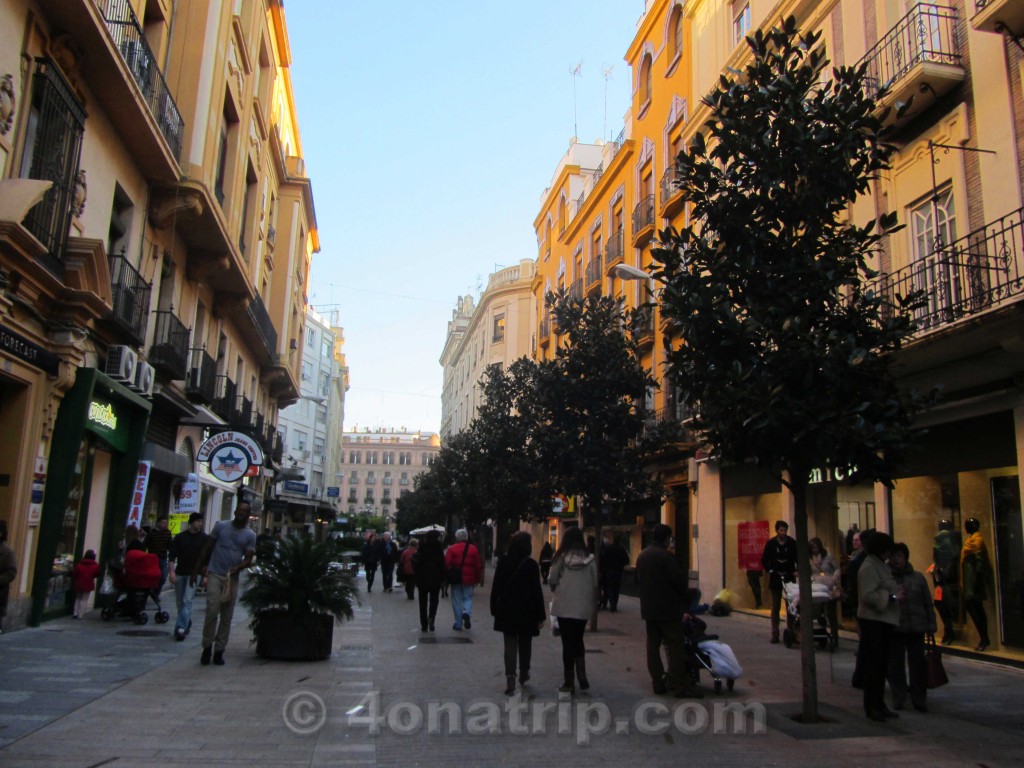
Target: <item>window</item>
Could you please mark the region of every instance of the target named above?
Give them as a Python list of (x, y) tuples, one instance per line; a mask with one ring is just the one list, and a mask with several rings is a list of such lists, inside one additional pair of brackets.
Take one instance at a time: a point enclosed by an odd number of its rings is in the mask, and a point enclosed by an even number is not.
[(350, 451), (349, 458), (349, 464), (361, 464), (361, 451)]
[(311, 328), (307, 328), (306, 333), (306, 347), (311, 350), (316, 350), (316, 334), (315, 329)]
[(218, 147), (218, 157), (214, 189), (217, 200), (223, 206), (225, 198), (225, 194), (224, 190), (227, 172), (228, 146), (229, 142), (228, 135), (228, 130), (226, 125), (221, 125)]
[(409, 482), (408, 472), (401, 472), (399, 480), (399, 484), (403, 486), (408, 486)]
[(739, 0), (733, 3), (733, 44), (737, 45), (743, 41), (750, 31), (751, 25), (751, 14), (749, 0)]
[(329, 387), (330, 377), (328, 372), (320, 370), (318, 384), (318, 390), (319, 394), (326, 397), (329, 393)]
[(399, 461), (400, 465), (407, 465), (411, 464), (411, 454), (404, 452), (399, 452)]
[(669, 30), (670, 28), (669, 44), (671, 55), (673, 61), (681, 56), (683, 43), (683, 15), (681, 5), (676, 5), (673, 9), (670, 19)]
[(349, 479), (351, 484), (355, 485), (359, 483), (359, 475), (358, 471), (351, 471), (349, 474)]
[(327, 406), (324, 404), (318, 404), (316, 407), (316, 423), (321, 424), (326, 424), (327, 420)]
[(368, 484), (376, 484), (376, 476), (375, 471), (369, 470), (367, 471), (366, 482)]
[(392, 485), (392, 476), (390, 471), (385, 471), (383, 477), (382, 481), (383, 485), (388, 486)]
[(381, 497), (382, 504), (389, 505), (391, 500), (390, 491), (389, 487), (382, 490), (382, 499)]
[(83, 107), (54, 64), (47, 60), (39, 59), (33, 79), (33, 91), (30, 105), (21, 173), (22, 177), (50, 181), (54, 183), (42, 200), (33, 207), (24, 221), (26, 228), (42, 242), (48, 253), (47, 268), (63, 276), (61, 263), (69, 227), (70, 209), (72, 204), (78, 175), (85, 116)]
[(307, 362), (303, 362), (301, 368), (301, 381), (308, 381), (312, 379), (312, 369), (311, 364)]
[(297, 450), (302, 451), (306, 450), (308, 441), (308, 434), (297, 429), (294, 434), (295, 441), (294, 439), (293, 447)]
[(494, 317), (493, 324), (493, 331), (492, 342), (500, 342), (504, 340), (505, 336), (505, 313), (499, 313)]
[(393, 465), (395, 462), (395, 456), (394, 452), (387, 451), (382, 453), (382, 463), (386, 465)]
[(321, 357), (328, 358), (332, 357), (332, 349), (331, 344), (329, 340), (325, 338), (321, 344)]
[(649, 54), (644, 56), (641, 62), (639, 79), (638, 83), (639, 89), (639, 102), (642, 109), (648, 105), (652, 97), (652, 59)]
[(378, 454), (376, 451), (367, 451), (367, 464), (372, 465), (377, 465)]
[(314, 438), (312, 451), (314, 456), (322, 458), (325, 454), (325, 442), (323, 438)]
[(948, 295), (949, 268), (945, 263), (945, 259), (938, 249), (955, 241), (956, 237), (955, 207), (952, 189), (948, 187), (937, 193), (934, 200), (929, 196), (926, 200), (912, 208), (909, 217), (912, 229), (914, 266), (914, 286), (925, 291), (925, 305), (914, 311), (916, 318), (928, 325), (928, 319), (943, 311), (944, 303), (949, 301)]

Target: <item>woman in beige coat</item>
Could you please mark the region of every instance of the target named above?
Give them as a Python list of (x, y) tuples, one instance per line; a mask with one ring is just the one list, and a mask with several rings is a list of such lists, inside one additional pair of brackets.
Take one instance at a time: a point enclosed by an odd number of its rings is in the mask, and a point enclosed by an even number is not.
[(590, 687), (586, 676), (584, 634), (587, 622), (592, 615), (596, 604), (598, 589), (598, 574), (595, 557), (586, 548), (582, 531), (578, 528), (570, 528), (565, 533), (561, 544), (554, 558), (548, 580), (554, 595), (551, 615), (557, 617), (562, 645), (564, 682), (558, 691), (574, 693), (576, 676), (583, 691)]
[(893, 546), (893, 540), (888, 534), (876, 531), (864, 543), (866, 555), (858, 572), (858, 618), (861, 631), (860, 635), (864, 710), (869, 719), (882, 722), (890, 718), (898, 718), (897, 714), (889, 710), (884, 701), (885, 682), (889, 663), (889, 648), (892, 635), (899, 623), (900, 613), (899, 603), (904, 597), (903, 589), (898, 586), (886, 561)]

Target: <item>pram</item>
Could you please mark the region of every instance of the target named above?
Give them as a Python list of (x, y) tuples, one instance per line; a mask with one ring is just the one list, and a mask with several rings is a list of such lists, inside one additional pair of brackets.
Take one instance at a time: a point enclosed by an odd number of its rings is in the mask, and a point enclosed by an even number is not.
[(724, 684), (730, 692), (734, 689), (735, 682), (742, 674), (742, 670), (731, 648), (719, 640), (717, 634), (706, 634), (707, 624), (699, 618), (689, 617), (683, 621), (687, 667), (694, 684), (699, 684), (701, 671), (707, 671), (712, 679), (715, 692), (720, 693)]
[(139, 550), (128, 550), (125, 554), (123, 565), (116, 561), (109, 564), (116, 591), (110, 604), (101, 609), (101, 618), (107, 622), (117, 617), (129, 617), (138, 625), (146, 624), (149, 618), (146, 609), (147, 602), (151, 597), (156, 607), (154, 615), (154, 623), (162, 624), (168, 622), (169, 614), (163, 610), (156, 589), (160, 584), (161, 576), (159, 560), (156, 555)]
[[(818, 648), (834, 651), (838, 644), (838, 634), (837, 627), (831, 625), (828, 608), (833, 599), (831, 585), (812, 581), (811, 586), (812, 590), (811, 595), (815, 613), (812, 619), (814, 623), (813, 639)], [(799, 585), (795, 582), (786, 582), (784, 586), (787, 617), (782, 639), (785, 646), (789, 648), (799, 641), (800, 633), (800, 596)]]

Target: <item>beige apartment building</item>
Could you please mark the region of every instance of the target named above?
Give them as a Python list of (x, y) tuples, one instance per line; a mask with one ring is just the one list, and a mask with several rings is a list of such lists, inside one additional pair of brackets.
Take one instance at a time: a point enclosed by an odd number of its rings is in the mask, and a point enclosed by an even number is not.
[(366, 429), (343, 432), (341, 446), (343, 454), (340, 466), (342, 505), (347, 515), (383, 516), (392, 528), (397, 498), (412, 490), (415, 477), (429, 469), (440, 451), (441, 444), (438, 434), (418, 431), (408, 431), (404, 428)]
[(506, 368), (515, 360), (531, 354), (532, 327), (536, 313), (531, 287), (536, 266), (531, 259), (523, 259), (517, 266), (507, 267), (490, 275), (485, 289), (476, 303), (470, 294), (459, 298), (448, 327), (445, 345), (440, 360), (443, 370), (441, 437), (446, 438), (465, 429), (475, 417), (483, 398), (480, 383), (487, 368), (496, 364)]
[[(281, 454), (277, 411), (298, 398), (303, 315), (310, 260), (319, 247), (311, 186), (306, 175), (289, 74), (291, 52), (280, 0), (0, 0), (0, 430), (13, 439), (0, 454), (0, 516), (9, 527), (20, 570), (12, 590), (8, 628), (63, 614), (69, 609), (69, 564), (94, 548), (104, 563), (114, 554), (129, 515), (146, 525), (159, 514), (201, 510), (210, 524), (229, 515), (240, 492), (252, 500), (258, 517)], [(265, 458), (242, 480), (224, 483), (196, 463), (196, 452), (209, 434), (230, 429), (247, 434)]]
[[(898, 150), (892, 168), (848, 209), (852, 221), (864, 222), (891, 210), (906, 227), (890, 236), (874, 267), (881, 273), (874, 287), (892, 297), (922, 288), (929, 300), (916, 317), (918, 331), (893, 361), (904, 383), (926, 390), (941, 385), (943, 398), (919, 421), (926, 433), (893, 490), (871, 484), (849, 485), (843, 468), (823, 466), (814, 472), (809, 496), (811, 532), (842, 560), (850, 530), (876, 526), (908, 544), (914, 565), (927, 568), (939, 519), (948, 518), (962, 532), (964, 519), (977, 517), (989, 549), (996, 585), (986, 604), (989, 632), (998, 651), (1024, 648), (1024, 621), (1019, 610), (1024, 557), (1020, 468), (1024, 444), (1024, 358), (1020, 354), (1024, 245), (1024, 170), (1021, 159), (1024, 148), (1024, 5), (1016, 0), (957, 0), (946, 4), (867, 0), (811, 1), (805, 0), (649, 0), (625, 55), (632, 72), (633, 102), (618, 140), (598, 145), (573, 145), (558, 166), (535, 219), (538, 247), (536, 280), (538, 356), (550, 355), (558, 343), (539, 298), (552, 287), (622, 296), (630, 307), (645, 299), (650, 286), (635, 270), (649, 270), (651, 245), (664, 225), (687, 222), (687, 200), (674, 181), (674, 160), (712, 116), (701, 100), (723, 75), (734, 76), (751, 58), (744, 36), (792, 14), (802, 29), (820, 31), (834, 65), (867, 64), (870, 88), (888, 82), (892, 88), (882, 107), (914, 99), (904, 115), (889, 114)], [(708, 596), (727, 586), (746, 604), (754, 603), (739, 559), (740, 540), (752, 527), (791, 517), (792, 500), (786, 490), (749, 467), (722, 467), (709, 458), (709, 449), (692, 439), (677, 446), (675, 461), (658, 467), (669, 494), (659, 514), (620, 521), (634, 557), (654, 522), (673, 524), (692, 579)], [(643, 321), (645, 360), (663, 384), (646, 403), (653, 418), (686, 419), (685, 396), (662, 379), (667, 330), (657, 310)], [(957, 612), (957, 644), (972, 648), (980, 639), (972, 623)]]

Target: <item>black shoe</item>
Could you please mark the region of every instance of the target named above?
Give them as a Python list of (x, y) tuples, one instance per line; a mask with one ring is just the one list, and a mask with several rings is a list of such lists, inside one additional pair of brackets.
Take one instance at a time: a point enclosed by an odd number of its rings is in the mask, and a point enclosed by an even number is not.
[(663, 695), (667, 694), (668, 690), (664, 685), (654, 685), (652, 689), (655, 695)]
[(208, 646), (203, 649), (200, 659), (200, 663), (205, 666), (210, 664), (212, 653), (212, 647)]
[(426, 632), (428, 631), (427, 625), (421, 625), (421, 632), (425, 633)]
[(943, 645), (950, 645), (953, 643), (954, 639), (952, 635), (946, 635), (942, 638), (941, 643)]
[(503, 693), (507, 696), (510, 696), (514, 694), (516, 689), (515, 680), (516, 680), (514, 675), (507, 675), (506, 678), (506, 688)]
[(692, 686), (684, 688), (678, 689), (672, 692), (673, 698), (687, 698), (700, 699), (704, 698), (703, 692)]
[(913, 706), (916, 711), (923, 713), (927, 713), (928, 709), (926, 703), (922, 702), (914, 702)]
[(867, 718), (872, 721), (879, 722), (887, 722), (887, 717), (880, 711), (874, 710), (870, 710), (866, 712)]
[(904, 710), (905, 704), (903, 701), (894, 701), (892, 709), (898, 711)]
[(467, 613), (463, 613), (462, 616), (464, 628), (468, 630), (471, 629), (471, 616)]
[(986, 651), (990, 644), (986, 641), (982, 641), (975, 649), (976, 652), (982, 652)]
[(524, 685), (530, 678), (529, 670), (521, 670), (519, 680), (520, 685)]
[(883, 716), (888, 719), (899, 719), (900, 715), (893, 711), (888, 709), (887, 707), (883, 707), (880, 711)]
[(430, 621), (429, 624), (429, 629), (430, 633), (435, 631), (435, 626), (434, 621)]
[(176, 641), (184, 641), (186, 636), (186, 631), (179, 628), (177, 628), (174, 633), (174, 637)]
[(223, 655), (223, 651), (216, 651), (213, 655), (213, 665), (224, 666), (225, 662)]
[(770, 642), (772, 644), (777, 644), (781, 641), (780, 640), (778, 636), (772, 636)]

